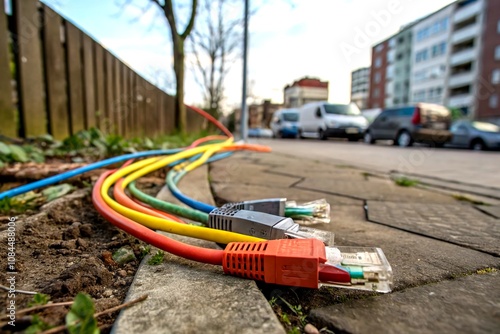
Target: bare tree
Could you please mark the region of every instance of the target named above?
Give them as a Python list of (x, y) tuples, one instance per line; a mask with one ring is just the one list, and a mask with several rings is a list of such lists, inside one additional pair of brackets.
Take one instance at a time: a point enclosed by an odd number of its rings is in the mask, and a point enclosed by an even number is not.
[(173, 47), (174, 69), (176, 81), (176, 94), (175, 99), (176, 121), (176, 127), (181, 133), (185, 133), (187, 121), (186, 108), (184, 104), (184, 89), (185, 59), (185, 53), (184, 44), (186, 39), (190, 34), (194, 26), (197, 9), (198, 0), (191, 0), (191, 8), (188, 22), (184, 30), (178, 29), (176, 15), (175, 16), (172, 0), (150, 0), (160, 7), (169, 24)]
[(198, 17), (196, 28), (188, 38), (190, 49), (189, 49), (193, 56), (193, 68), (195, 71), (195, 79), (202, 89), (205, 107), (209, 113), (216, 117), (218, 117), (224, 96), (224, 81), (231, 65), (236, 59), (242, 36), (242, 21), (241, 17), (231, 19), (228, 13), (231, 5), (228, 0), (203, 0), (203, 6), (202, 17)]

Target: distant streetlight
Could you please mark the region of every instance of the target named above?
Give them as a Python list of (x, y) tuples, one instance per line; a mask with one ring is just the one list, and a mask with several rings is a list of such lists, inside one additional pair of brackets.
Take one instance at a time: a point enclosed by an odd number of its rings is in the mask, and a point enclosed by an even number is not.
[(244, 19), (244, 26), (243, 49), (243, 73), (242, 94), (241, 111), (241, 115), (240, 119), (241, 123), (240, 129), (241, 135), (241, 139), (246, 142), (248, 137), (248, 117), (247, 94), (247, 65), (248, 43), (248, 24), (249, 0), (245, 0)]

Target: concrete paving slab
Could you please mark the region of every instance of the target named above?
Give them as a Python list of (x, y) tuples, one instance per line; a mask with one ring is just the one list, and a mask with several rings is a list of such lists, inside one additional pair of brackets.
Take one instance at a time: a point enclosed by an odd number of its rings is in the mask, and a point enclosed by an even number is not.
[[(310, 176), (317, 176), (335, 178), (354, 178), (363, 179), (363, 171), (354, 167), (345, 165), (326, 164), (316, 161), (304, 159), (299, 161), (297, 157), (281, 154), (264, 154), (249, 152), (247, 157), (252, 165), (262, 167), (267, 165), (273, 168), (266, 169), (270, 171), (273, 170), (277, 173), (284, 173), (301, 177)], [(220, 163), (224, 162), (228, 163), (227, 160)]]
[[(150, 295), (145, 301), (121, 312), (113, 328), (113, 334), (144, 333), (270, 333), (284, 334), (284, 330), (269, 304), (253, 281), (234, 277), (224, 274), (221, 267), (194, 262), (166, 253), (164, 264), (153, 266), (147, 264), (148, 256), (142, 262), (127, 295), (127, 300), (131, 300), (145, 294)], [(214, 204), (208, 184), (207, 166), (203, 166), (189, 174), (180, 182), (179, 188), (187, 195), (210, 204)], [(206, 248), (217, 248), (216, 243), (160, 232), (176, 240)], [(164, 187), (157, 197), (174, 203), (181, 204)], [(157, 250), (152, 250), (153, 255)]]
[[(446, 180), (415, 174), (407, 174), (409, 178), (417, 180), (423, 184), (435, 187), (469, 193), (492, 198), (500, 200), (500, 187), (489, 187), (485, 186), (472, 184), (465, 182), (453, 182)], [(393, 173), (402, 175), (403, 174), (395, 172)]]
[(318, 199), (324, 198), (331, 204), (362, 205), (363, 201), (349, 198), (310, 191), (285, 187), (269, 187), (261, 185), (257, 185), (230, 183), (211, 182), (213, 194), (224, 203), (235, 201), (240, 201), (254, 199), (270, 198), (283, 197), (301, 202), (305, 202)]
[(219, 182), (241, 184), (253, 184), (267, 186), (273, 186), (288, 187), (300, 181), (301, 177), (286, 175), (272, 174), (272, 176), (268, 176), (267, 169), (272, 168), (269, 166), (262, 166), (251, 164), (242, 164), (238, 162), (231, 162), (230, 159), (227, 159), (213, 164), (210, 169), (210, 178), (211, 182)]
[(339, 180), (327, 178), (323, 178), (319, 179), (306, 177), (303, 181), (295, 184), (295, 188), (315, 191), (319, 191), (336, 195), (347, 196), (360, 199), (369, 200), (404, 202), (451, 203), (457, 202), (450, 196), (436, 193), (423, 189), (415, 187), (402, 187), (395, 185), (392, 181), (375, 178), (370, 178), (367, 180), (356, 181), (348, 180)]
[(324, 326), (337, 333), (398, 333), (498, 333), (500, 326), (500, 277), (498, 272), (480, 275), (475, 274), (460, 278), (410, 289), (400, 292), (352, 301), (323, 308), (312, 310), (308, 318), (320, 328)]
[(383, 250), (393, 270), (394, 275), (394, 291), (451, 278), (488, 267), (500, 268), (500, 258), (474, 250), (424, 236), (383, 225), (367, 222), (363, 207), (347, 205), (334, 205), (331, 209), (331, 222), (327, 224), (318, 224), (313, 226), (318, 229), (327, 230), (335, 233), (335, 244), (339, 246), (356, 246), (379, 247)]
[(500, 219), (500, 206), (485, 206), (481, 205), (480, 207), (478, 204), (477, 208), (482, 211), (498, 219)]
[[(147, 265), (149, 256), (144, 259), (135, 277), (127, 296), (127, 300), (131, 300), (148, 293), (148, 299), (141, 303), (122, 311), (113, 328), (113, 333), (117, 334), (140, 333), (217, 333), (285, 333), (269, 304), (257, 287), (254, 281), (230, 276), (224, 274), (221, 267), (194, 262), (166, 253), (164, 263), (157, 266)], [(215, 248), (216, 244), (208, 242), (170, 234), (161, 232), (176, 240), (206, 248)], [(156, 254), (156, 249), (152, 249), (152, 254)]]
[(448, 205), (413, 203), (401, 203), (368, 201), (368, 219), (375, 222), (415, 233), (424, 235), (499, 256), (500, 256), (500, 223), (495, 219), (482, 213), (473, 207), (468, 205)]

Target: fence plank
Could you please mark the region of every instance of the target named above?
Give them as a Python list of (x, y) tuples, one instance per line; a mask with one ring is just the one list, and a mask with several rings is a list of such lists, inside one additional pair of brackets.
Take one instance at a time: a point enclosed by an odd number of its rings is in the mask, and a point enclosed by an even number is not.
[(122, 90), (124, 98), (124, 102), (122, 105), (122, 114), (123, 112), (122, 122), (123, 136), (128, 138), (129, 132), (130, 105), (131, 99), (130, 93), (129, 76), (129, 68), (123, 63), (121, 63), (122, 67)]
[(113, 62), (114, 68), (114, 87), (115, 97), (113, 105), (114, 114), (113, 117), (113, 121), (115, 130), (114, 133), (121, 135), (123, 134), (122, 124), (123, 112), (122, 114), (123, 104), (123, 99), (121, 87), (122, 86), (121, 73), (121, 65), (120, 67), (121, 62), (115, 57)]
[(48, 7), (44, 5), (43, 9), (44, 15), (44, 29), (43, 36), (45, 69), (46, 85), (46, 91), (49, 127), (49, 131), (55, 139), (63, 139), (69, 136), (70, 132), (70, 125), (68, 108), (66, 72), (64, 46), (60, 34), (63, 22), (61, 17)]
[(103, 130), (104, 128), (105, 111), (106, 107), (105, 102), (105, 94), (104, 71), (104, 52), (103, 47), (99, 44), (95, 43), (94, 54), (95, 71), (95, 75), (96, 99), (95, 97), (96, 107), (97, 125), (99, 129)]
[(144, 136), (146, 132), (145, 131), (145, 115), (146, 111), (145, 106), (146, 102), (145, 93), (145, 82), (143, 78), (136, 74), (136, 80), (135, 84), (136, 90), (136, 101), (137, 105), (136, 120), (136, 136)]
[(154, 91), (154, 87), (150, 83), (146, 81), (146, 117), (147, 125), (146, 129), (147, 133), (147, 136), (151, 137), (155, 137), (156, 135), (156, 125), (157, 123), (155, 117), (155, 110)]
[(18, 134), (16, 120), (16, 115), (12, 99), (12, 86), (11, 82), (12, 78), (11, 74), (10, 65), (11, 59), (9, 49), (9, 42), (7, 26), (7, 18), (4, 9), (4, 0), (0, 0), (0, 73), (3, 73), (0, 76), (0, 134), (11, 137), (17, 137)]
[(137, 97), (138, 96), (137, 89), (137, 75), (136, 73), (132, 71), (131, 74), (130, 78), (131, 92), (131, 115), (130, 119), (131, 125), (131, 137), (137, 137), (138, 135), (138, 109), (139, 109)]
[(164, 110), (164, 103), (165, 101), (163, 97), (166, 94), (158, 88), (157, 93), (158, 113), (159, 133), (160, 136), (166, 135), (166, 126), (165, 122), (166, 122)]
[(86, 129), (88, 129), (96, 126), (96, 111), (95, 80), (93, 49), (94, 49), (94, 41), (88, 36), (82, 33), (83, 49), (83, 67), (84, 89), (84, 103), (86, 120), (85, 125)]
[(107, 133), (111, 133), (115, 132), (114, 124), (113, 120), (114, 110), (113, 106), (115, 99), (113, 86), (114, 88), (113, 63), (113, 57), (109, 51), (105, 51), (105, 95), (106, 99), (105, 118), (105, 126), (104, 131)]
[(82, 68), (81, 45), (81, 31), (72, 24), (66, 21), (66, 41), (67, 53), (68, 75), (68, 92), (71, 117), (71, 130), (73, 134), (85, 128), (85, 114), (83, 104), (83, 83)]
[(175, 129), (176, 120), (175, 115), (175, 101), (173, 97), (166, 94), (164, 96), (164, 105), (163, 103), (166, 122), (166, 133), (171, 134)]
[(17, 38), (16, 47), (17, 47), (18, 85), (21, 129), (20, 134), (27, 137), (37, 136), (47, 133), (47, 116), (45, 111), (44, 96), (44, 87), (42, 70), (41, 43), (39, 36), (40, 24), (40, 19), (37, 7), (39, 1), (35, 0), (13, 0), (13, 11), (15, 18)]

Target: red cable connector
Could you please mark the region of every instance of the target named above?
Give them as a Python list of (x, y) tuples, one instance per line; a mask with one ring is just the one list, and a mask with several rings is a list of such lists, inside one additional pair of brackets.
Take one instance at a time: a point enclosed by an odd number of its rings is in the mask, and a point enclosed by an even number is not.
[(291, 286), (297, 286), (317, 289), (319, 286), (319, 277), (320, 265), (327, 261), (324, 244), (320, 240), (314, 239), (280, 239), (257, 243), (246, 242), (232, 243), (227, 245), (224, 251), (223, 262), (224, 273), (251, 279), (259, 280), (269, 283)]
[(324, 243), (317, 239), (277, 239), (258, 243), (245, 242), (228, 244), (223, 255), (223, 268), (225, 273), (245, 278), (264, 281), (268, 283), (317, 289), (323, 285), (327, 286), (374, 291), (386, 293), (392, 290), (392, 270), (381, 249), (367, 247), (325, 247)]

